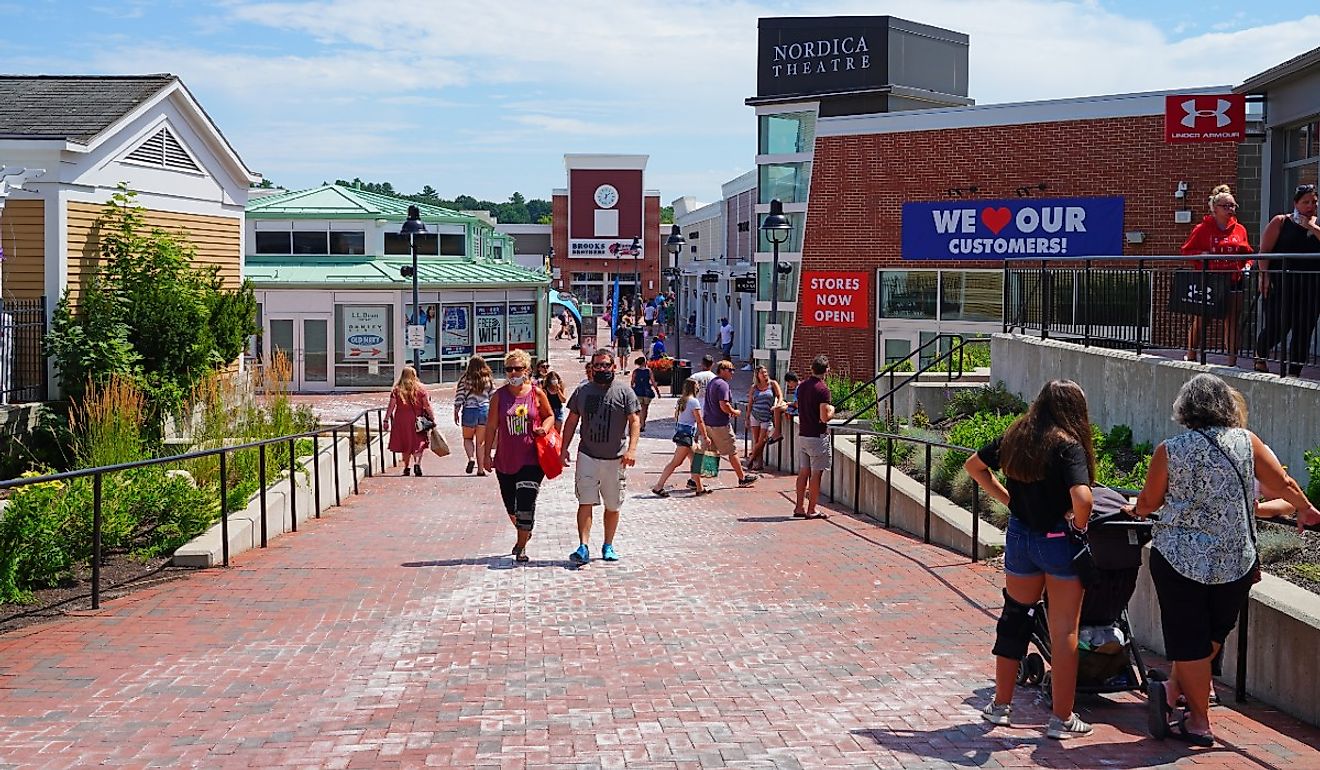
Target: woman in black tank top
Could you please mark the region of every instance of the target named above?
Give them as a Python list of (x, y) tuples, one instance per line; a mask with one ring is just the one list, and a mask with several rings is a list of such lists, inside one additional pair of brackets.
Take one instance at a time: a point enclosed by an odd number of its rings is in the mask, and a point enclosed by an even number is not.
[(1255, 364), (1256, 371), (1269, 372), (1267, 357), (1273, 347), (1291, 337), (1285, 351), (1281, 351), (1289, 374), (1298, 375), (1309, 358), (1310, 341), (1320, 312), (1320, 227), (1317, 223), (1317, 194), (1315, 185), (1300, 185), (1294, 193), (1294, 212), (1275, 216), (1262, 233), (1260, 248), (1262, 254), (1272, 253), (1318, 255), (1310, 258), (1273, 260), (1273, 266), (1267, 256), (1261, 259), (1260, 291), (1264, 301), (1262, 327), (1257, 340)]

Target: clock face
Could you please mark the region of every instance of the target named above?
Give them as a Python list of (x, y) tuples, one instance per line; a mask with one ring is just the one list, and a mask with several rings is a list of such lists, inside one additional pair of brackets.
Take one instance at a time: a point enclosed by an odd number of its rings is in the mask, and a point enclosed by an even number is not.
[(594, 191), (594, 200), (597, 205), (602, 208), (611, 208), (619, 201), (619, 194), (616, 188), (609, 184), (602, 184)]

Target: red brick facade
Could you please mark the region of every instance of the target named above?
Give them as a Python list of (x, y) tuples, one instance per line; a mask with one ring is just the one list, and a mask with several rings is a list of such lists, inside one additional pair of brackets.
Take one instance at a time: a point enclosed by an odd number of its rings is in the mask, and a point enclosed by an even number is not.
[[(1000, 268), (1002, 261), (902, 260), (900, 244), (901, 209), (904, 202), (945, 200), (948, 189), (978, 187), (971, 199), (1013, 198), (1024, 185), (1038, 198), (1120, 195), (1125, 198), (1124, 230), (1145, 232), (1144, 244), (1124, 246), (1124, 253), (1132, 256), (1176, 254), (1190, 229), (1206, 212), (1206, 195), (1215, 184), (1237, 182), (1237, 152), (1235, 144), (1166, 145), (1163, 116), (1148, 116), (819, 138), (816, 143), (802, 269), (864, 270), (873, 276), (868, 306), (869, 318), (877, 318), (875, 270), (882, 267), (925, 269)], [(803, 372), (817, 353), (828, 353), (835, 371), (858, 379), (875, 373), (876, 330), (805, 327), (798, 323), (793, 340), (792, 367)], [(1174, 211), (1185, 206), (1192, 210), (1193, 224), (1174, 224)], [(1189, 185), (1185, 204), (1173, 196), (1179, 180)]]
[(572, 290), (571, 277), (572, 272), (598, 272), (612, 275), (616, 272), (632, 274), (635, 266), (639, 270), (643, 290), (653, 294), (661, 285), (661, 268), (670, 258), (663, 251), (659, 235), (660, 214), (661, 208), (659, 195), (644, 195), (643, 257), (639, 262), (629, 259), (623, 260), (611, 257), (593, 258), (569, 258), (568, 207), (568, 195), (555, 193), (552, 197), (552, 243), (554, 254), (551, 267), (561, 269), (561, 277), (552, 283), (557, 289)]

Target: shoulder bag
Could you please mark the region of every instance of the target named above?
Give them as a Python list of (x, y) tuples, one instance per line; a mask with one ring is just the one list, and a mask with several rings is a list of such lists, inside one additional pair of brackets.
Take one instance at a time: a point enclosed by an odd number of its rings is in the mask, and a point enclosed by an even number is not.
[[(553, 479), (559, 476), (563, 472), (562, 451), (562, 437), (557, 429), (553, 428), (542, 435), (534, 435), (536, 451), (538, 462), (547, 479)], [(539, 399), (541, 390), (533, 386), (533, 408), (535, 412), (533, 428), (540, 426), (543, 417), (540, 413)]]
[[(1248, 533), (1254, 548), (1257, 544), (1257, 539), (1254, 518), (1255, 503), (1245, 480), (1240, 471), (1228, 453), (1206, 433), (1198, 429), (1197, 432), (1224, 457), (1238, 479), (1242, 488), (1247, 519), (1247, 529)], [(1262, 578), (1258, 547), (1256, 560), (1248, 574), (1252, 577), (1250, 583), (1259, 583)]]

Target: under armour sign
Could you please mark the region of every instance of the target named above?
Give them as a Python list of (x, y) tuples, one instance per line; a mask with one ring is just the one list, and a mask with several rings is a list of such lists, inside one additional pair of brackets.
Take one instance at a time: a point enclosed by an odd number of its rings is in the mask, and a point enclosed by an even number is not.
[(1244, 94), (1212, 94), (1208, 95), (1166, 95), (1165, 125), (1166, 143), (1239, 142), (1244, 140), (1246, 133), (1246, 110)]

